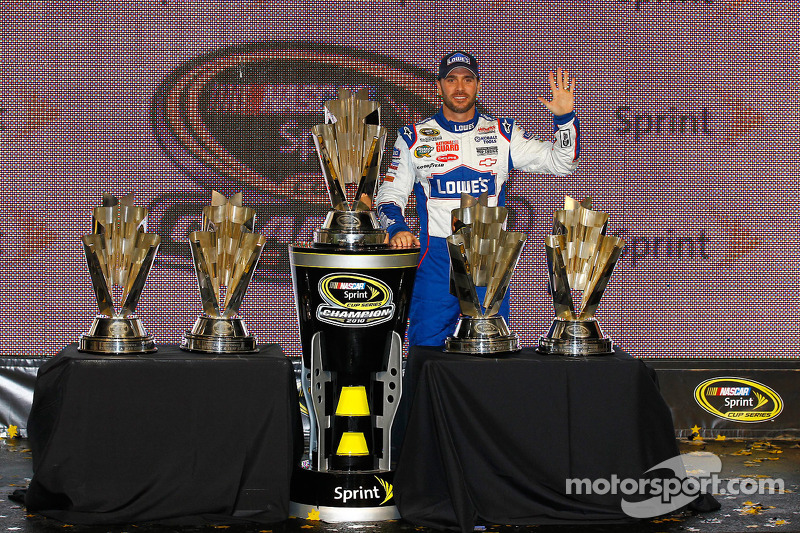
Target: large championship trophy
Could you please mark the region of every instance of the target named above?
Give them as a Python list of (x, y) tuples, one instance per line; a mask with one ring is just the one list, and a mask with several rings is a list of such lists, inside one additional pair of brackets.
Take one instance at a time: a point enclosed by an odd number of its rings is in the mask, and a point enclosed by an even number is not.
[[(547, 335), (540, 337), (538, 351), (543, 353), (574, 356), (589, 355), (601, 355), (613, 353), (612, 340), (604, 336), (594, 316), (624, 245), (621, 238), (605, 235), (608, 214), (591, 210), (591, 197), (580, 203), (566, 196), (564, 209), (554, 212), (553, 234), (546, 237), (546, 247), (549, 275), (549, 286), (553, 301), (556, 316)], [(574, 308), (572, 291), (582, 291), (582, 300), (578, 313)]]
[[(133, 194), (118, 199), (110, 194), (103, 194), (102, 206), (92, 209), (92, 233), (82, 237), (88, 267), (99, 310), (89, 331), (80, 337), (79, 351), (104, 354), (128, 354), (156, 352), (154, 338), (146, 332), (135, 312), (147, 277), (160, 244), (160, 235), (146, 232), (147, 209), (135, 206)], [(114, 286), (121, 288), (121, 294), (116, 303), (112, 290)]]
[(211, 205), (205, 206), (203, 212), (202, 230), (188, 234), (204, 312), (199, 316), (191, 330), (185, 332), (181, 346), (185, 350), (204, 353), (229, 354), (252, 352), (257, 351), (257, 339), (249, 334), (244, 321), (238, 316), (238, 312), (266, 241), (264, 236), (254, 232), (255, 210), (242, 206), (242, 193), (236, 194), (229, 199), (213, 190)]
[[(325, 102), (326, 124), (316, 125), (312, 131), (333, 207), (322, 228), (314, 233), (314, 243), (289, 246), (303, 356), (302, 385), (310, 421), (308, 460), (297, 466), (292, 478), (290, 511), (293, 516), (331, 522), (392, 519), (400, 517), (393, 499), (391, 460), (391, 428), (400, 399), (402, 346), (419, 250), (391, 249), (385, 244), (386, 236), (371, 209), (386, 135), (385, 129), (379, 126), (378, 103), (367, 100), (366, 90), (353, 95), (342, 89), (337, 100)], [(357, 190), (352, 204), (345, 195), (349, 184)]]
[[(510, 331), (503, 317), (497, 314), (509, 285), (511, 277), (525, 244), (526, 234), (503, 230), (508, 212), (505, 207), (489, 207), (486, 193), (477, 199), (464, 193), (461, 198), (461, 208), (452, 211), (454, 234), (446, 239), (451, 262), (451, 293), (458, 298), (461, 314), (454, 334), (446, 339), (445, 351), (478, 355), (492, 355), (502, 352), (519, 351), (520, 347), (517, 335)], [(476, 287), (487, 287), (482, 304)]]

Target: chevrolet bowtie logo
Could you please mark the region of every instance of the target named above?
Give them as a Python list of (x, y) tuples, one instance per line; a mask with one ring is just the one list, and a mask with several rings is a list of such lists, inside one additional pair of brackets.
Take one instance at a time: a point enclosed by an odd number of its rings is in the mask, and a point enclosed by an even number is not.
[(493, 158), (485, 158), (481, 160), (480, 159), (479, 165), (489, 167), (494, 165), (497, 161), (497, 159)]

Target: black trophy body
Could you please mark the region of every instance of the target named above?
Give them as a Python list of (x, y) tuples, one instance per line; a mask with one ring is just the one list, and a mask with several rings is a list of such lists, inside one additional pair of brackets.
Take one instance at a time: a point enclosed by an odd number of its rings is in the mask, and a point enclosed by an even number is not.
[(317, 517), (330, 522), (361, 520), (385, 520), (399, 517), (393, 498), (391, 462), (391, 428), (401, 395), (402, 345), (419, 252), (384, 247), (348, 249), (318, 246), (289, 246), (303, 357), (302, 383), (310, 420), (309, 468), (297, 467), (292, 481), (291, 496), (291, 514), (300, 518)]

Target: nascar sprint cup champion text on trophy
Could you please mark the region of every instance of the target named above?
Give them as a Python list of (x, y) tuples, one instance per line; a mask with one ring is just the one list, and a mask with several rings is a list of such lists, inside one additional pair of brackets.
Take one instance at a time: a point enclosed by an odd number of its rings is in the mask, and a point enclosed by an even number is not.
[[(316, 125), (312, 131), (333, 208), (321, 228), (314, 233), (314, 242), (289, 246), (303, 357), (302, 385), (311, 426), (307, 456), (293, 473), (289, 508), (293, 516), (318, 519), (330, 522), (395, 519), (399, 517), (393, 496), (391, 461), (391, 429), (401, 394), (401, 354), (410, 300), (420, 249), (390, 249), (372, 208), (386, 132), (379, 124), (378, 102), (368, 100), (365, 89), (355, 94), (340, 89), (339, 98), (325, 103), (326, 124)], [(347, 197), (348, 185), (357, 192), (352, 203)]]

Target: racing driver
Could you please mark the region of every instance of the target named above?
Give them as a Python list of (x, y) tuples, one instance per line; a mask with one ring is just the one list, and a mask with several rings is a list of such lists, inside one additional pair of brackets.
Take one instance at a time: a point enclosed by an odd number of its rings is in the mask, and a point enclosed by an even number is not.
[[(487, 192), (490, 206), (505, 205), (505, 185), (510, 170), (519, 169), (528, 172), (565, 175), (576, 170), (579, 154), (579, 124), (574, 112), (575, 79), (559, 68), (557, 74), (549, 73), (552, 101), (538, 98), (554, 115), (555, 137), (553, 142), (544, 142), (530, 136), (511, 118), (496, 118), (476, 112), (476, 102), (480, 89), (480, 77), (476, 60), (470, 53), (455, 51), (444, 56), (439, 65), (436, 89), (444, 104), (434, 116), (418, 123), (400, 128), (387, 174), (376, 198), (377, 210), (382, 224), (388, 232), (391, 247), (402, 248), (421, 246), (420, 260), (410, 306), (408, 336), (410, 345), (443, 346), (448, 335), (453, 334), (459, 313), (458, 300), (449, 293), (450, 262), (445, 239), (451, 234), (451, 211), (459, 207), (461, 194), (466, 193), (476, 197)], [(419, 240), (410, 230), (404, 219), (403, 212), (412, 191), (415, 195), (420, 224)], [(508, 321), (509, 299), (508, 292), (499, 312)]]

